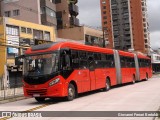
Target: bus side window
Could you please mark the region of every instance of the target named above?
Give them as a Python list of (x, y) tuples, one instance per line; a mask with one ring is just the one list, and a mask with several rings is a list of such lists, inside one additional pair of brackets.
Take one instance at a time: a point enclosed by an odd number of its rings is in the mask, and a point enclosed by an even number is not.
[(110, 55), (111, 67), (115, 67), (114, 58), (114, 56), (112, 55)]
[(138, 59), (138, 62), (140, 68), (141, 66), (141, 59)]
[(88, 68), (87, 56), (87, 52), (83, 51), (79, 51), (79, 68), (84, 69)]
[(94, 53), (94, 58), (95, 64), (95, 68), (102, 68), (101, 61), (101, 54), (99, 53)]
[(89, 69), (89, 70), (93, 71), (95, 68), (95, 63), (94, 58), (90, 56), (88, 59)]
[(126, 57), (127, 66), (125, 67), (130, 68), (131, 68), (132, 64), (131, 66), (132, 62), (132, 58), (128, 57)]
[(101, 56), (101, 60), (100, 64), (101, 68), (107, 68), (106, 55), (102, 53)]
[(136, 68), (135, 67), (135, 61), (133, 57), (132, 59), (132, 67)]
[(62, 63), (61, 64), (63, 69), (66, 70), (70, 70), (71, 68), (71, 59), (69, 53), (69, 52), (64, 50), (62, 54)]
[(111, 68), (114, 67), (114, 59), (113, 55), (107, 54), (106, 56), (106, 60), (107, 68)]
[(124, 68), (125, 66), (125, 58), (122, 56), (120, 56), (120, 58), (121, 68)]
[(72, 68), (74, 69), (79, 68), (79, 60), (78, 51), (74, 50), (71, 50), (71, 54), (72, 64)]

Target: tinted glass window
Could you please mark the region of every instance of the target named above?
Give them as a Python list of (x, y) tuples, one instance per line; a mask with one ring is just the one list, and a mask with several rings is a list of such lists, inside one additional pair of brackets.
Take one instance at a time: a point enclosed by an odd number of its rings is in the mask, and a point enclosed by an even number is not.
[(87, 52), (83, 51), (79, 51), (79, 67), (83, 69), (89, 68), (88, 67), (88, 63), (87, 58), (88, 60), (87, 56)]
[(74, 50), (71, 51), (72, 67), (74, 69), (75, 68), (79, 68), (79, 62), (78, 51)]
[(120, 57), (121, 68), (131, 68), (135, 67), (135, 63), (134, 58), (131, 57), (121, 56)]

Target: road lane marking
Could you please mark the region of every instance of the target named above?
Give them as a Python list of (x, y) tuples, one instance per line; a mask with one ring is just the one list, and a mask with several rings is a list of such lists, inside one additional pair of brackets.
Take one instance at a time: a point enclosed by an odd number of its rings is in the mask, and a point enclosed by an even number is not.
[[(28, 112), (26, 113), (32, 112), (39, 109), (46, 107), (52, 104), (53, 103), (46, 103), (48, 104), (44, 104), (30, 109), (20, 112), (21, 113)], [(6, 117), (0, 118), (0, 120), (7, 120), (13, 117), (11, 116)]]

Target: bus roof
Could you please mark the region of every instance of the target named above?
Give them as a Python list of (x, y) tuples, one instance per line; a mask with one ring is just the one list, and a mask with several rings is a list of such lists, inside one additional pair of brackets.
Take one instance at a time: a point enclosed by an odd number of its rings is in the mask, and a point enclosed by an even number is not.
[[(64, 49), (66, 48), (78, 50), (83, 50), (93, 52), (106, 53), (110, 54), (114, 54), (114, 50), (112, 49), (104, 48), (93, 46), (86, 45), (78, 43), (72, 42), (55, 42), (47, 44), (43, 44), (35, 46), (34, 46), (28, 49), (25, 53), (26, 54), (37, 54), (42, 53), (49, 52), (62, 49), (64, 48)], [(134, 57), (134, 53), (127, 52), (119, 50), (120, 51), (118, 51), (120, 55)], [(144, 55), (140, 54), (137, 53), (138, 58), (150, 59), (150, 58)]]
[(98, 47), (94, 46), (90, 46), (77, 43), (73, 42), (56, 42), (52, 43), (46, 44), (34, 46), (28, 49), (25, 53), (26, 54), (32, 54), (41, 53), (48, 52), (56, 50), (68, 48), (78, 50), (82, 50), (94, 52), (100, 52), (104, 53), (113, 54), (114, 52), (114, 50), (112, 49)]
[(137, 53), (137, 57), (139, 58), (146, 59), (150, 59), (150, 58), (142, 54)]
[(119, 50), (118, 53), (119, 51), (119, 55), (125, 56), (134, 57), (134, 53), (127, 52)]

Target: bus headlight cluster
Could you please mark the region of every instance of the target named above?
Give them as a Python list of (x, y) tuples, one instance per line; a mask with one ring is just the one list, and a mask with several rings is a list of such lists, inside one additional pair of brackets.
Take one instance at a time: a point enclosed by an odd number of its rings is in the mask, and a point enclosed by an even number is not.
[(60, 80), (60, 78), (57, 78), (55, 79), (49, 83), (49, 86), (51, 86), (59, 82)]

